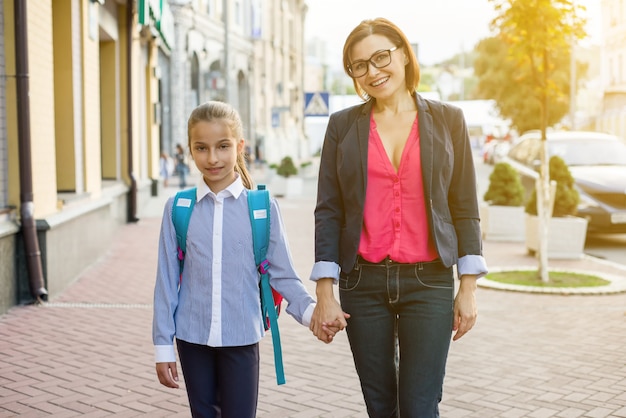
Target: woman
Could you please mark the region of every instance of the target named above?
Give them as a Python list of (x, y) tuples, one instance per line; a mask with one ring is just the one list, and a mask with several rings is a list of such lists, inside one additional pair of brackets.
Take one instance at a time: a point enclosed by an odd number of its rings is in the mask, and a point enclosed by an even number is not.
[[(316, 210), (315, 261), (311, 277), (315, 281), (318, 302), (310, 327), (320, 340), (325, 338), (325, 325), (335, 320), (346, 326), (342, 310), (348, 313), (347, 333), (368, 412), (371, 417), (437, 417), (451, 335), (456, 341), (473, 327), (477, 315), (475, 299), (476, 280), (487, 272), (482, 250), (474, 167), (468, 132), (461, 110), (448, 104), (424, 99), (416, 93), (419, 80), (419, 66), (407, 38), (397, 26), (384, 18), (362, 21), (348, 36), (343, 49), (343, 65), (365, 103), (331, 114), (322, 151)], [(460, 278), (459, 289), (455, 298), (453, 269), (456, 263)], [(333, 284), (338, 282), (341, 307), (333, 297)]]

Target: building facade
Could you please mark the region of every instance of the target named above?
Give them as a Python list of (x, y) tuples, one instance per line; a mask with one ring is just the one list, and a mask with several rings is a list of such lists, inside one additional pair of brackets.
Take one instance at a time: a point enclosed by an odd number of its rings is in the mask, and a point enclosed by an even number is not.
[(626, 2), (622, 0), (602, 0), (603, 44), (602, 72), (603, 88), (603, 107), (600, 115), (597, 120), (597, 126), (598, 130), (614, 134), (626, 139)]
[(254, 126), (253, 138), (253, 150), (256, 158), (271, 163), (278, 163), (284, 156), (289, 156), (296, 162), (306, 160), (310, 157), (309, 147), (304, 128), (304, 75), (305, 59), (304, 22), (306, 17), (307, 7), (304, 0), (255, 0), (253, 10), (255, 10), (253, 32), (254, 53), (253, 72), (254, 81), (252, 106)]
[(0, 78), (0, 314), (14, 305), (57, 295), (110, 247), (117, 227), (126, 222), (136, 222), (148, 199), (160, 193), (159, 157), (162, 150), (173, 154), (176, 143), (187, 144), (187, 119), (193, 107), (208, 100), (223, 100), (235, 105), (241, 115), (250, 154), (273, 164), (289, 154), (296, 161), (308, 159), (303, 113), (304, 41), (303, 27), (306, 11), (304, 0), (67, 0), (43, 0), (29, 1), (0, 0), (0, 71), (5, 76)]
[[(169, 31), (167, 3), (144, 0), (42, 0), (27, 2), (0, 0), (1, 27), (0, 62), (5, 76), (0, 83), (0, 304), (0, 313), (18, 303), (56, 295), (75, 279), (79, 273), (96, 260), (110, 247), (117, 226), (125, 222), (135, 222), (142, 206), (154, 193), (159, 174), (158, 166), (160, 134), (158, 84), (158, 58), (161, 50), (168, 52), (174, 40)], [(27, 228), (31, 219), (33, 228)]]
[(303, 115), (304, 34), (303, 30), (306, 8), (304, 0), (171, 0), (170, 4), (174, 19), (176, 45), (171, 51), (171, 91), (185, 94), (172, 94), (171, 117), (172, 143), (163, 142), (168, 151), (177, 143), (187, 144), (187, 118), (194, 107), (208, 100), (219, 100), (231, 103), (240, 113), (251, 158), (274, 163), (288, 155), (297, 160), (307, 159)]

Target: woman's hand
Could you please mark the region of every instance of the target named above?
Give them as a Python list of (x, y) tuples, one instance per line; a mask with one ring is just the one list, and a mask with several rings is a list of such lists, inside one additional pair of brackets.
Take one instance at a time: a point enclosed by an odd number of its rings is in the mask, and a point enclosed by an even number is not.
[(178, 376), (176, 362), (165, 362), (161, 363), (156, 363), (156, 372), (160, 383), (165, 386), (171, 388), (179, 388), (179, 385), (175, 382), (178, 382)]
[(476, 283), (477, 279), (475, 275), (463, 275), (460, 280), (460, 286), (454, 301), (454, 314), (453, 331), (456, 331), (453, 337), (453, 342), (459, 339), (464, 335), (471, 330), (475, 323), (477, 318), (477, 310), (475, 297)]
[(316, 287), (317, 303), (311, 319), (310, 329), (318, 339), (326, 343), (330, 343), (337, 332), (343, 330), (347, 325), (347, 319), (350, 315), (342, 311), (341, 307), (334, 297), (333, 290), (333, 284), (334, 280), (331, 278), (318, 279)]

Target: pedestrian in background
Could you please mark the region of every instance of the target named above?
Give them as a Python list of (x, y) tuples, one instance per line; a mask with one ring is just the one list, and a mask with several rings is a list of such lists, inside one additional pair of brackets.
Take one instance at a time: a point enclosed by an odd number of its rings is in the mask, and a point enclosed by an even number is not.
[[(477, 314), (475, 296), (476, 280), (488, 271), (483, 257), (473, 157), (467, 128), (461, 109), (445, 103), (425, 99), (416, 93), (420, 74), (417, 59), (405, 35), (394, 23), (382, 18), (362, 21), (348, 36), (343, 48), (343, 65), (364, 103), (332, 114), (326, 132), (321, 155), (315, 216), (315, 264), (310, 278), (315, 281), (318, 302), (310, 327), (319, 338), (325, 338), (324, 322), (339, 321), (345, 326), (368, 412), (371, 417), (438, 417), (446, 362), (451, 339), (458, 340), (474, 326)], [(455, 298), (453, 269), (456, 263), (460, 279), (459, 289)], [(341, 306), (333, 297), (333, 284), (338, 282)], [(351, 314), (346, 323), (343, 311)]]
[[(192, 158), (202, 176), (197, 186), (197, 198), (189, 223), (183, 273), (180, 279), (176, 232), (172, 220), (173, 196), (165, 205), (160, 233), (157, 274), (154, 295), (153, 340), (155, 346), (156, 370), (160, 383), (171, 388), (179, 388), (174, 343), (175, 338), (192, 414), (196, 417), (232, 417), (253, 418), (256, 414), (259, 378), (259, 342), (265, 331), (261, 313), (259, 279), (254, 256), (252, 234), (247, 197), (252, 181), (244, 160), (243, 128), (238, 113), (231, 106), (221, 102), (209, 102), (195, 108), (188, 121), (188, 144)], [(315, 305), (294, 269), (288, 247), (284, 227), (276, 201), (272, 197), (270, 207), (270, 238), (267, 253), (271, 286), (288, 300), (286, 312), (307, 327)], [(330, 340), (339, 327), (335, 323), (326, 338)]]
[(169, 179), (171, 175), (171, 160), (169, 156), (166, 151), (162, 151), (160, 157), (159, 168), (160, 166), (160, 175), (163, 180), (163, 186), (168, 188)]
[(175, 169), (177, 174), (179, 178), (179, 187), (182, 189), (187, 186), (186, 178), (189, 173), (189, 165), (187, 164), (187, 160), (184, 149), (181, 144), (177, 144), (176, 147), (175, 159), (176, 161)]

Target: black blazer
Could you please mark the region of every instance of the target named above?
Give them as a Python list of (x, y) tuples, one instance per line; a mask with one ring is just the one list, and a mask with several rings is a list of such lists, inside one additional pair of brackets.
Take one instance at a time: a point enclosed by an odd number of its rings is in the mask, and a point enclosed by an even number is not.
[[(482, 248), (475, 174), (471, 147), (468, 132), (462, 111), (456, 107), (442, 102), (425, 99), (415, 93), (418, 112), (422, 170), (429, 229), (441, 260), (446, 267), (457, 263), (458, 258), (467, 255), (482, 255)], [(318, 185), (318, 193), (315, 211), (315, 261), (328, 261), (337, 263), (343, 272), (348, 273), (354, 268), (362, 228), (367, 177), (368, 140), (372, 105), (371, 101), (332, 114), (329, 120), (322, 149)]]

